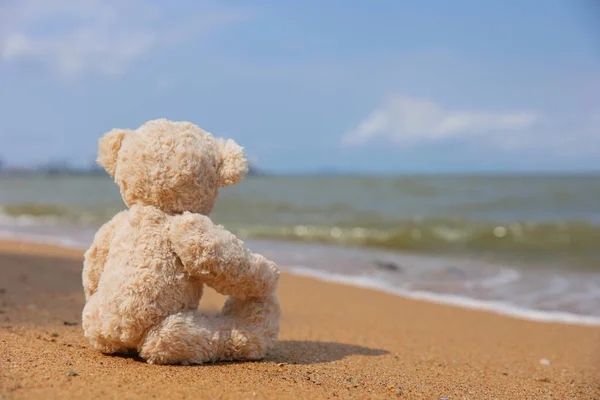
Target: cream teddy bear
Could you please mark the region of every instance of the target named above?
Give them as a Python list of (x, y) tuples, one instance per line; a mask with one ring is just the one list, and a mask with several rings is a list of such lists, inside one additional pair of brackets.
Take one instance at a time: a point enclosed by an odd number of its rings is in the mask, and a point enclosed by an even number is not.
[[(97, 232), (93, 244), (86, 252), (82, 277), (86, 301), (82, 317), (84, 333), (94, 347), (104, 353), (129, 353), (135, 351), (150, 364), (186, 364), (225, 360), (260, 360), (277, 340), (281, 310), (275, 293), (280, 272), (273, 262), (244, 248), (244, 243), (222, 227), (214, 224), (208, 216), (221, 188), (239, 182), (247, 172), (247, 162), (242, 148), (233, 141), (217, 139), (193, 124), (160, 119), (147, 122), (136, 130), (113, 129), (100, 139), (98, 161), (115, 180), (128, 209), (117, 214)], [(201, 314), (197, 309), (205, 284), (229, 297), (220, 313), (215, 315)]]

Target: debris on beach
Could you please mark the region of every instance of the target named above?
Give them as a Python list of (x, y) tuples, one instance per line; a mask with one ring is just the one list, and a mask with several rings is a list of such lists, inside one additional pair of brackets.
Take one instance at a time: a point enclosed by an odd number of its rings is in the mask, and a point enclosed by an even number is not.
[(543, 358), (541, 360), (540, 358), (539, 364), (546, 366), (549, 366), (551, 364), (550, 360)]
[(65, 326), (76, 326), (77, 324), (77, 322), (64, 321), (63, 324)]
[(402, 272), (404, 271), (402, 267), (396, 263), (395, 262), (387, 261), (374, 261), (374, 264), (377, 268), (389, 271), (398, 272)]
[(69, 371), (65, 374), (68, 376), (74, 377), (79, 375), (78, 374), (78, 373), (72, 370)]

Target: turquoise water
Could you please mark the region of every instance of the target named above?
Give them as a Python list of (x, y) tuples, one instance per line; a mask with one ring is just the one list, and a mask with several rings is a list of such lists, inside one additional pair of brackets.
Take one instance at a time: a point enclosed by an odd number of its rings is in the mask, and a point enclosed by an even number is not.
[[(538, 310), (563, 311), (583, 315), (600, 315), (600, 226), (600, 175), (583, 176), (449, 176), (393, 177), (287, 177), (251, 176), (240, 184), (222, 191), (212, 218), (265, 252), (271, 252), (277, 261), (303, 271), (310, 270), (381, 282), (406, 291), (465, 296), (472, 299), (503, 302)], [(83, 245), (88, 245), (95, 229), (124, 207), (117, 186), (106, 176), (5, 177), (0, 177), (0, 233), (68, 238)]]

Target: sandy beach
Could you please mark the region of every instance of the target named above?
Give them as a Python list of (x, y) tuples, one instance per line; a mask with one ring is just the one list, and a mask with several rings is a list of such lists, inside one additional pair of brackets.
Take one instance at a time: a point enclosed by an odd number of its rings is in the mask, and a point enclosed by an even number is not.
[[(93, 350), (82, 335), (80, 315), (84, 300), (81, 283), (82, 252), (53, 246), (3, 241), (0, 245), (0, 395), (2, 399), (133, 398), (295, 398), (522, 399), (600, 399), (600, 328), (533, 322), (476, 311), (410, 300), (374, 291), (284, 274), (278, 291), (284, 312), (279, 345), (263, 362), (227, 363), (188, 367), (148, 365), (135, 358), (105, 356)], [(217, 310), (225, 299), (209, 290), (201, 303), (201, 310)]]

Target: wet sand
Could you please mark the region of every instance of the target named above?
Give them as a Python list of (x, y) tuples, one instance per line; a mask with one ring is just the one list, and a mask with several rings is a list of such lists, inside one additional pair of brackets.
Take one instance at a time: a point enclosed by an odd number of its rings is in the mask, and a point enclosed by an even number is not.
[[(405, 299), (380, 292), (283, 274), (278, 294), (284, 311), (279, 344), (265, 360), (260, 362), (211, 364), (200, 366), (152, 366), (134, 358), (105, 356), (92, 349), (82, 335), (80, 315), (84, 300), (81, 285), (82, 252), (52, 246), (2, 241), (0, 245), (0, 395), (3, 399), (134, 398), (321, 398), (492, 399), (600, 399), (600, 328), (527, 321), (476, 311)], [(201, 309), (215, 311), (225, 299), (208, 290), (201, 303)]]

